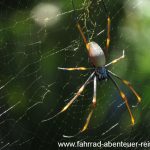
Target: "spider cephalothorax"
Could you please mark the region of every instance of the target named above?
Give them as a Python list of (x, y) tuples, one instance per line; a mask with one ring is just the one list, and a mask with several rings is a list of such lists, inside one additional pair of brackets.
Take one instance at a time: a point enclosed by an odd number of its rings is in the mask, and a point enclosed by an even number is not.
[(102, 80), (108, 79), (108, 72), (106, 68), (104, 67), (99, 67), (95, 69), (95, 73), (99, 81)]

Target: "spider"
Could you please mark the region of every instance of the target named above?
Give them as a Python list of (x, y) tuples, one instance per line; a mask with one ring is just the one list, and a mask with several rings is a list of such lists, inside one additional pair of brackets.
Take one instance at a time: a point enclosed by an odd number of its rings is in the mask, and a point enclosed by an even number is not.
[[(97, 80), (100, 81), (107, 79), (110, 79), (115, 86), (125, 104), (129, 113), (131, 121), (132, 126), (133, 125), (135, 124), (135, 120), (132, 113), (128, 103), (128, 100), (125, 94), (120, 88), (116, 82), (113, 78), (114, 77), (115, 77), (128, 87), (137, 98), (138, 102), (142, 101), (141, 100), (141, 98), (137, 93), (129, 82), (129, 81), (122, 79), (119, 76), (107, 69), (107, 67), (115, 63), (116, 63), (125, 57), (124, 52), (123, 50), (123, 55), (107, 64), (105, 64), (106, 62), (105, 55), (102, 49), (96, 42), (92, 41), (88, 41), (84, 34), (80, 25), (79, 21), (76, 21), (76, 25), (79, 32), (80, 33), (86, 47), (88, 54), (89, 59), (94, 67), (92, 68), (79, 67), (73, 68), (62, 68), (58, 67), (58, 69), (70, 71), (76, 70), (80, 71), (87, 70), (93, 70), (93, 71), (86, 81), (83, 84), (79, 89), (72, 99), (60, 110), (57, 114), (50, 118), (51, 119), (66, 111), (81, 94), (87, 85), (90, 81), (93, 81), (93, 94), (92, 105), (91, 110), (87, 117), (86, 121), (83, 127), (79, 132), (80, 133), (86, 130), (90, 121), (91, 118), (94, 110), (96, 106), (96, 96)], [(106, 50), (108, 50), (110, 43), (110, 30), (111, 20), (107, 10), (105, 4), (102, 0), (102, 3), (105, 11), (107, 15), (107, 33), (106, 46)], [(72, 1), (72, 4), (75, 12), (74, 2)], [(66, 137), (73, 137), (71, 136), (63, 136)]]

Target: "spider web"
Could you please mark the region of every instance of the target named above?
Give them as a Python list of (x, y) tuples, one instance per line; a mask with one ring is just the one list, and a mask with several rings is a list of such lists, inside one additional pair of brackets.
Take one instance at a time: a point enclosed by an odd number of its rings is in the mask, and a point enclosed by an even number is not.
[[(142, 104), (138, 105), (135, 97), (128, 89), (119, 82), (118, 83), (125, 92), (129, 100), (129, 103), (136, 120), (135, 127), (130, 126), (130, 119), (126, 108), (114, 86), (110, 81), (102, 81), (98, 83), (97, 90), (97, 105), (87, 130), (74, 138), (70, 139), (63, 138), (63, 135), (72, 135), (77, 133), (83, 126), (90, 110), (93, 92), (93, 83), (89, 84), (81, 95), (72, 105), (67, 111), (57, 117), (50, 120), (48, 119), (61, 110), (90, 75), (91, 71), (66, 71), (58, 70), (57, 67), (90, 67), (86, 50), (80, 35), (76, 28), (74, 20), (74, 15), (71, 0), (64, 0), (56, 2), (52, 1), (24, 1), (20, 0), (11, 2), (6, 0), (0, 2), (1, 17), (0, 30), (0, 89), (0, 129), (0, 150), (5, 149), (49, 149), (55, 146), (59, 149), (57, 143), (59, 141), (109, 141), (148, 141), (149, 137), (149, 86), (150, 80), (149, 76), (150, 72), (149, 65), (149, 54), (148, 50), (149, 44), (149, 35), (150, 31), (148, 25), (150, 20), (149, 5), (149, 1), (135, 0), (131, 2), (128, 0), (123, 1), (117, 0), (106, 0), (105, 3), (111, 18), (111, 43), (108, 54), (107, 63), (120, 56), (125, 49), (126, 58), (108, 68), (113, 72), (130, 81), (142, 98)], [(101, 0), (90, 1), (86, 0), (75, 0), (76, 13), (87, 38), (96, 42), (105, 50), (107, 16), (102, 4)]]

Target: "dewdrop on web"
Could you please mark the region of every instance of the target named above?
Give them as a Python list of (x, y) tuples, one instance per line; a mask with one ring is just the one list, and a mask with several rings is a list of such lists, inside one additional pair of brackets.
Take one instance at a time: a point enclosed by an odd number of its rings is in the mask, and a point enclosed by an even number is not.
[(41, 26), (42, 27), (50, 27), (55, 25), (60, 19), (60, 9), (58, 5), (50, 3), (39, 3), (39, 4), (35, 6), (32, 10), (30, 16), (31, 14), (31, 18), (35, 21), (35, 23)]

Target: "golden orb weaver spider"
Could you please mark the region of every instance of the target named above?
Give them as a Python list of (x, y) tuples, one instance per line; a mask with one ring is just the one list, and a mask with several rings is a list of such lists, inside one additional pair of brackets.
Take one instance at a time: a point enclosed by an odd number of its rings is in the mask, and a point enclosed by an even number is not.
[[(93, 89), (93, 94), (92, 107), (90, 112), (83, 127), (78, 133), (80, 133), (86, 130), (90, 121), (92, 115), (95, 107), (96, 107), (96, 94), (97, 80), (101, 81), (102, 80), (106, 79), (110, 79), (115, 86), (126, 106), (129, 113), (132, 125), (136, 124), (135, 123), (135, 120), (132, 113), (128, 103), (128, 100), (126, 96), (122, 90), (121, 90), (116, 82), (113, 78), (114, 77), (118, 78), (121, 82), (127, 86), (137, 98), (138, 102), (142, 101), (141, 100), (141, 98), (134, 89), (130, 83), (126, 80), (122, 79), (117, 75), (110, 71), (111, 70), (105, 69), (109, 66), (117, 62), (125, 57), (124, 52), (124, 50), (122, 56), (118, 58), (107, 64), (105, 64), (106, 60), (105, 59), (105, 55), (102, 49), (97, 43), (93, 41), (89, 42), (85, 36), (80, 25), (78, 21), (76, 21), (77, 28), (79, 31), (84, 42), (91, 62), (94, 67), (92, 68), (79, 67), (75, 68), (62, 68), (58, 67), (58, 69), (71, 71), (76, 70), (93, 70), (92, 74), (89, 77), (79, 89), (72, 99), (60, 110), (57, 114), (50, 118), (48, 120), (53, 118), (66, 111), (72, 104), (81, 94), (85, 88), (87, 84), (91, 81), (93, 81), (94, 86)], [(103, 0), (101, 0), (103, 4), (104, 9), (107, 15), (107, 33), (106, 48), (107, 52), (110, 44), (110, 30), (111, 20), (108, 14), (108, 13), (107, 9)], [(75, 8), (73, 0), (72, 0), (72, 4), (75, 12)], [(64, 134), (64, 137), (75, 137), (73, 136), (65, 136)]]

